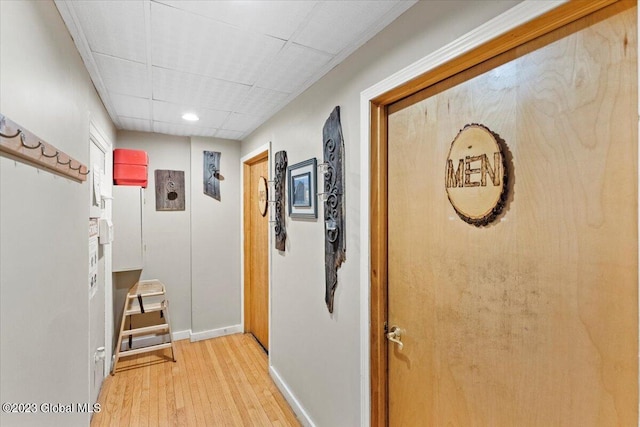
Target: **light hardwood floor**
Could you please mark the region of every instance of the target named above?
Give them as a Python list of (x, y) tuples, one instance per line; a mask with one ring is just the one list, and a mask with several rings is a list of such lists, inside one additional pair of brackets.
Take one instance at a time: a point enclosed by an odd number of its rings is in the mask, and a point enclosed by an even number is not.
[(300, 425), (291, 409), (269, 376), (267, 358), (264, 352), (250, 334), (238, 334), (229, 336), (192, 343), (186, 340), (176, 342), (176, 363), (171, 362), (170, 349), (124, 358), (119, 362), (116, 374), (105, 379), (99, 399), (102, 411), (93, 415), (91, 427), (106, 426), (130, 426), (134, 427), (151, 426), (296, 426)]

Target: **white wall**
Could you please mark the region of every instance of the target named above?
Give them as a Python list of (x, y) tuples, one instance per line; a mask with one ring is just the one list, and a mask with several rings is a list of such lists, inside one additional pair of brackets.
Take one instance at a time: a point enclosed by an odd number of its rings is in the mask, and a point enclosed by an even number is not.
[[(70, 403), (88, 403), (90, 385), (89, 342), (88, 227), (89, 205), (88, 183), (80, 184), (4, 157), (0, 159), (0, 402)], [(89, 123), (90, 117), (111, 141), (115, 140), (115, 131), (96, 93), (78, 53), (53, 2), (9, 2), (1, 1), (0, 6), (0, 112), (85, 164), (89, 162)], [(40, 412), (34, 415), (0, 414), (0, 426), (87, 426), (90, 414), (45, 414)]]
[[(191, 182), (190, 169), (190, 149), (189, 138), (150, 133), (127, 131), (118, 131), (117, 135), (116, 148), (127, 148), (147, 151), (149, 159), (148, 172), (148, 186), (144, 191), (145, 204), (143, 208), (143, 237), (146, 248), (144, 255), (144, 266), (140, 279), (159, 279), (166, 285), (167, 295), (170, 302), (171, 325), (173, 332), (191, 329), (191, 254), (190, 217), (191, 204), (190, 189)], [(185, 172), (185, 211), (156, 211), (155, 198), (155, 182), (154, 173), (156, 169), (180, 170)], [(121, 312), (127, 289), (134, 284), (138, 276), (131, 273), (116, 273), (116, 283), (118, 296), (114, 309), (117, 313)], [(120, 327), (119, 315), (115, 323)], [(113, 225), (117, 233), (117, 224)]]
[[(240, 146), (238, 141), (209, 138), (193, 138), (129, 131), (118, 131), (116, 147), (145, 150), (149, 157), (149, 183), (145, 193), (145, 205), (143, 211), (143, 238), (146, 246), (143, 271), (120, 273), (115, 274), (116, 300), (114, 304), (116, 331), (120, 326), (121, 313), (127, 290), (139, 279), (157, 278), (165, 283), (170, 304), (172, 331), (184, 338), (200, 339), (239, 330), (241, 319), (240, 252)], [(185, 172), (185, 211), (155, 211), (155, 169), (181, 170)], [(217, 201), (203, 193), (203, 150), (221, 152), (221, 201)]]
[[(324, 303), (324, 251), (322, 222), (291, 221), (287, 216), (287, 250), (283, 253), (272, 251), (272, 291), (270, 363), (273, 371), (299, 404), (298, 412), (307, 418), (304, 422), (322, 426), (360, 426), (362, 394), (360, 388), (360, 314), (359, 273), (361, 260), (369, 255), (359, 251), (360, 233), (360, 198), (360, 92), (452, 41), (515, 5), (519, 1), (434, 1), (418, 3), (243, 141), (242, 156), (267, 142), (272, 141), (272, 152), (287, 150), (289, 165), (313, 157), (322, 158), (322, 127), (334, 106), (340, 105), (345, 143), (347, 230), (347, 260), (340, 270), (333, 315), (329, 314)], [(318, 216), (323, 218), (322, 207)]]
[[(240, 143), (236, 141), (210, 138), (192, 137), (191, 142), (191, 170), (192, 182), (191, 186), (192, 274), (192, 330), (194, 334), (236, 326), (236, 330), (241, 323), (240, 242), (241, 213), (240, 208), (241, 193), (240, 186)], [(220, 173), (224, 178), (220, 181), (221, 201), (216, 200), (203, 193), (203, 154), (204, 150), (221, 152)]]

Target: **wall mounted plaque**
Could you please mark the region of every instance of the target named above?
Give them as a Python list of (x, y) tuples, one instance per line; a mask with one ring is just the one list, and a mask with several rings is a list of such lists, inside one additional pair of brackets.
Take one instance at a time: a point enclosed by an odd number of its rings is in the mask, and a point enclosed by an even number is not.
[(185, 190), (184, 171), (166, 170), (155, 170), (155, 179), (156, 211), (181, 211), (185, 210)]
[(285, 249), (286, 238), (285, 217), (285, 190), (284, 192), (286, 177), (285, 179), (288, 163), (287, 155), (286, 151), (280, 151), (275, 154), (275, 171), (274, 176), (275, 204), (275, 230), (275, 246), (277, 250), (284, 251)]
[(203, 193), (219, 201), (221, 200), (220, 183), (221, 176), (220, 175), (220, 162), (221, 152), (203, 151)]
[(507, 178), (503, 149), (504, 142), (500, 137), (485, 126), (480, 124), (467, 124), (458, 134), (452, 142), (446, 163), (445, 178), (446, 191), (450, 202), (461, 219), (470, 224), (477, 226), (484, 226), (493, 221), (502, 210), (506, 198)]
[(344, 143), (340, 117), (340, 107), (336, 106), (325, 123), (323, 129), (323, 145), (324, 163), (326, 167), (324, 174), (324, 188), (325, 250), (325, 301), (329, 312), (333, 314), (334, 302), (334, 295), (338, 282), (338, 276), (337, 271), (346, 259), (346, 239), (345, 228), (346, 222), (344, 200), (345, 177), (344, 172)]

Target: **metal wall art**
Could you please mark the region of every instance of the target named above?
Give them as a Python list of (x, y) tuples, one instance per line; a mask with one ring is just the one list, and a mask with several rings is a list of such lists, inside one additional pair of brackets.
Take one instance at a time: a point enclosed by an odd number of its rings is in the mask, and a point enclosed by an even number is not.
[(317, 218), (317, 205), (316, 196), (317, 190), (316, 180), (317, 164), (316, 157), (288, 167), (288, 198), (289, 216), (292, 218), (302, 218), (313, 219)]
[(286, 236), (285, 219), (285, 190), (285, 176), (287, 169), (288, 161), (286, 151), (280, 151), (275, 154), (275, 170), (274, 183), (275, 195), (274, 199), (275, 211), (274, 219), (275, 223), (275, 248), (280, 251), (285, 251)]
[(166, 170), (155, 170), (156, 211), (181, 211), (185, 210), (185, 190), (184, 171)]
[(445, 184), (447, 195), (458, 216), (466, 222), (475, 226), (485, 226), (492, 222), (502, 211), (507, 197), (507, 170), (503, 148), (505, 144), (500, 136), (481, 124), (468, 124), (460, 131), (452, 142), (446, 163)]
[(324, 192), (322, 193), (324, 201), (325, 241), (325, 301), (329, 312), (333, 313), (334, 295), (337, 284), (337, 271), (346, 259), (345, 211), (344, 202), (344, 144), (340, 118), (340, 107), (336, 106), (323, 126), (324, 180)]
[(203, 190), (205, 194), (219, 201), (221, 200), (220, 187), (220, 160), (221, 152), (205, 151), (203, 153)]

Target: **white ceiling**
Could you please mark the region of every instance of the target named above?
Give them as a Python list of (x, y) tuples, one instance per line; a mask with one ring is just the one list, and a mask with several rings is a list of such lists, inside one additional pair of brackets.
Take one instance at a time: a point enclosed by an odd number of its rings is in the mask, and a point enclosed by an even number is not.
[[(410, 7), (417, 0), (339, 1), (290, 0), (286, 1), (265, 0), (185, 1), (156, 0), (102, 1), (56, 0), (56, 4), (75, 42), (93, 81), (115, 125), (122, 129), (190, 136), (205, 136), (241, 140)], [(190, 124), (180, 117), (186, 112), (195, 112), (201, 119)]]

